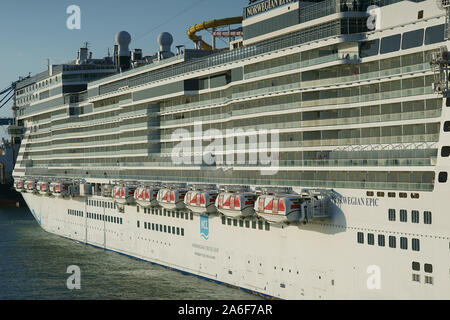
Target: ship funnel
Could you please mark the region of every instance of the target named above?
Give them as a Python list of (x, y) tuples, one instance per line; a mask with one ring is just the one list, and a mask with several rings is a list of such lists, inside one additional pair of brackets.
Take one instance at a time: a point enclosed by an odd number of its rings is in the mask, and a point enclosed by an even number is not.
[(129, 45), (131, 42), (131, 36), (128, 32), (124, 31), (120, 31), (116, 36), (116, 43), (118, 47), (118, 66), (120, 67), (121, 71), (124, 71), (130, 69), (131, 63), (131, 55), (129, 47)]

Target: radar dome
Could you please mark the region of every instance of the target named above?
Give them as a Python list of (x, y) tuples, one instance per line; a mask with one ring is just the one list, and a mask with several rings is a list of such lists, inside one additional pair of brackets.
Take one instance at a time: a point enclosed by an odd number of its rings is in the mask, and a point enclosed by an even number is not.
[[(167, 32), (162, 32), (158, 37), (158, 41), (159, 45), (163, 48), (169, 47), (169, 51), (171, 46), (173, 42), (173, 38), (171, 34)], [(167, 50), (162, 50), (165, 51)]]
[(122, 32), (117, 33), (116, 38), (116, 43), (121, 46), (128, 46), (131, 42), (131, 36), (128, 32), (124, 31), (120, 31)]

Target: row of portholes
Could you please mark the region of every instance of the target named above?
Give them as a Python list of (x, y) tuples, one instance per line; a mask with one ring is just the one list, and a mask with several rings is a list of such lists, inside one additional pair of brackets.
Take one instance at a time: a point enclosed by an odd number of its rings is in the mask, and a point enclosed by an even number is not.
[[(420, 197), (419, 193), (411, 193), (410, 195), (411, 199), (419, 199)], [(409, 195), (405, 192), (399, 192), (399, 197), (402, 198), (407, 198), (408, 196)], [(388, 192), (387, 195), (390, 198), (395, 198), (396, 196), (396, 192)], [(385, 192), (382, 192), (380, 191), (376, 193), (376, 197), (385, 197)], [(374, 191), (367, 191), (366, 194), (369, 197), (374, 197), (375, 195)]]

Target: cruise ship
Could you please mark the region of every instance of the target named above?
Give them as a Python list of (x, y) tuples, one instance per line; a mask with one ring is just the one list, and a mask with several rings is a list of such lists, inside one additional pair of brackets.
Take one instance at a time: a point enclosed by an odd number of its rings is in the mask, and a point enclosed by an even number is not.
[[(20, 80), (15, 84), (13, 140), (22, 140), (13, 174), (16, 190), (21, 192), (36, 221), (47, 232), (253, 292), (269, 298), (290, 299), (450, 299), (450, 219), (445, 202), (450, 192), (450, 101), (448, 97), (449, 44), (448, 37), (449, 0), (266, 0), (243, 2), (237, 16), (200, 23), (187, 30), (194, 49), (174, 45), (173, 37), (167, 31), (158, 37), (160, 51), (146, 56), (140, 49), (130, 49), (133, 37), (126, 31), (118, 32), (113, 55), (95, 60), (87, 46), (80, 49), (74, 62), (50, 66), (43, 72)], [(208, 28), (215, 38), (210, 42), (196, 33)], [(215, 39), (225, 36), (229, 40), (226, 48), (217, 48)]]

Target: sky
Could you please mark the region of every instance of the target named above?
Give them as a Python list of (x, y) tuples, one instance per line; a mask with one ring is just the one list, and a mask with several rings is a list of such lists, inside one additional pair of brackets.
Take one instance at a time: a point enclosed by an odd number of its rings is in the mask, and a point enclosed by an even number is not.
[[(133, 38), (129, 49), (142, 48), (145, 56), (158, 50), (157, 37), (163, 31), (170, 32), (174, 38), (174, 45), (184, 45), (188, 48), (194, 48), (193, 43), (187, 38), (186, 31), (192, 25), (213, 19), (240, 16), (244, 7), (248, 4), (248, 0), (165, 0), (161, 1), (149, 0), (35, 0), (0, 1), (0, 91), (22, 76), (26, 76), (30, 73), (35, 74), (46, 70), (48, 58), (52, 64), (62, 63), (76, 58), (78, 49), (88, 42), (94, 58), (102, 58), (107, 55), (108, 47), (112, 53), (115, 34), (120, 31), (127, 30)], [(70, 5), (77, 5), (81, 10), (81, 30), (68, 30), (66, 22), (71, 15), (66, 12)], [(0, 108), (0, 117), (12, 117), (11, 105)], [(208, 34), (201, 34), (208, 43), (211, 39)], [(0, 128), (0, 137), (4, 136), (5, 128)]]

